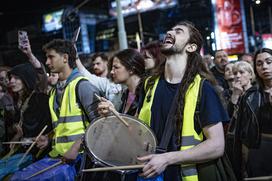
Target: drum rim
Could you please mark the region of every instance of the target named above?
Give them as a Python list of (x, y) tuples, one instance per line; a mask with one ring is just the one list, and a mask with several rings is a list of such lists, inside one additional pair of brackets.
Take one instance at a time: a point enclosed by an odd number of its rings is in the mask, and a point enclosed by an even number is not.
[[(87, 146), (86, 141), (87, 143), (86, 138), (86, 132), (94, 123), (102, 118), (106, 118), (107, 117), (101, 116), (96, 118), (88, 125), (88, 126), (85, 131), (83, 142), (84, 142), (83, 146), (85, 151), (87, 151), (87, 154), (93, 158), (90, 159), (96, 159), (96, 161), (101, 163), (105, 165), (106, 166), (117, 166), (115, 165), (106, 163), (106, 162), (99, 158), (94, 154), (90, 150)], [(156, 149), (158, 142), (155, 134), (153, 130), (146, 124), (141, 121), (137, 117), (133, 116), (127, 114), (119, 113), (121, 117), (128, 117), (134, 119), (136, 121), (140, 122), (140, 124), (143, 124), (152, 134), (155, 140), (155, 149)], [(106, 116), (109, 117), (116, 117), (113, 115), (108, 115), (110, 116)]]

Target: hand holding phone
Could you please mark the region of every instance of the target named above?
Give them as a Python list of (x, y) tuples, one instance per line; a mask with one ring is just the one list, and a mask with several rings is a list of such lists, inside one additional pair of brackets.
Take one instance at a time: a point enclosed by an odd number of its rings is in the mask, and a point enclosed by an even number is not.
[(32, 52), (31, 51), (31, 50), (29, 41), (28, 36), (26, 31), (18, 31), (18, 48), (23, 51), (23, 52), (27, 54)]
[(28, 43), (27, 39), (28, 41), (27, 32), (25, 31), (18, 31), (18, 39), (19, 47), (23, 48), (25, 44), (26, 45)]

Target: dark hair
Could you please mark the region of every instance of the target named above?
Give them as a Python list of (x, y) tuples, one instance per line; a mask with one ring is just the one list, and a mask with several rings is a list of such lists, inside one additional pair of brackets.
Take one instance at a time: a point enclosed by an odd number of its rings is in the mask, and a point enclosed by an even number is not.
[[(192, 52), (187, 52), (188, 56), (186, 68), (183, 79), (182, 80), (178, 89), (178, 98), (176, 102), (177, 103), (176, 107), (177, 107), (175, 115), (176, 119), (176, 133), (178, 138), (178, 142), (180, 145), (181, 141), (181, 137), (183, 113), (185, 104), (185, 96), (188, 89), (190, 85), (194, 80), (197, 74), (198, 74), (203, 78), (205, 78), (210, 81), (213, 85), (217, 84), (215, 79), (205, 64), (200, 53), (203, 41), (202, 37), (198, 29), (196, 29), (194, 25), (190, 22), (186, 21), (184, 21), (179, 23), (175, 26), (179, 25), (183, 25), (189, 29), (189, 39), (187, 43), (188, 45), (188, 43), (192, 44), (193, 43), (197, 45), (197, 47), (196, 51)], [(165, 72), (164, 71), (164, 67), (163, 69), (161, 68), (159, 72), (160, 74)]]
[(112, 63), (114, 58), (117, 57), (120, 61), (120, 62), (128, 71), (132, 71), (135, 74), (141, 78), (144, 76), (145, 70), (144, 58), (143, 57), (137, 50), (133, 49), (126, 49), (121, 51), (120, 51), (113, 56), (110, 60), (109, 63), (109, 67), (111, 71), (112, 67)]
[(146, 46), (142, 47), (140, 52), (141, 52), (144, 57), (145, 57), (147, 52), (151, 54), (151, 55), (154, 59), (155, 63), (155, 67), (157, 64), (157, 66), (161, 64), (161, 63), (165, 61), (165, 56), (161, 53), (160, 48), (161, 50), (161, 42), (159, 41), (151, 41), (153, 42), (149, 42)]
[(77, 53), (73, 43), (71, 41), (59, 39), (55, 39), (51, 41), (43, 46), (43, 51), (54, 50), (58, 53), (61, 54), (68, 54), (68, 63), (71, 68), (75, 68), (76, 64), (75, 65), (76, 57)]
[(94, 54), (93, 54), (92, 58), (92, 62), (96, 60), (95, 59), (98, 57), (101, 57), (102, 60), (107, 62), (108, 61), (108, 57), (105, 53), (99, 52)]
[[(37, 73), (34, 68), (30, 63), (23, 63), (25, 64), (20, 64), (13, 67), (8, 73), (9, 80), (11, 77), (11, 75), (15, 75), (16, 76), (23, 82), (24, 86), (23, 94), (21, 98), (23, 100), (25, 100), (37, 87), (38, 76)], [(17, 93), (13, 93), (14, 96), (15, 94), (15, 99), (19, 98)], [(17, 99), (16, 101), (18, 101)]]
[(254, 64), (254, 70), (256, 78), (256, 79), (261, 87), (264, 88), (264, 84), (262, 79), (261, 78), (258, 74), (256, 68), (256, 61), (258, 54), (265, 53), (265, 52), (271, 55), (272, 55), (272, 50), (268, 48), (261, 48), (263, 49), (259, 49), (258, 52), (257, 50), (254, 56), (253, 62)]

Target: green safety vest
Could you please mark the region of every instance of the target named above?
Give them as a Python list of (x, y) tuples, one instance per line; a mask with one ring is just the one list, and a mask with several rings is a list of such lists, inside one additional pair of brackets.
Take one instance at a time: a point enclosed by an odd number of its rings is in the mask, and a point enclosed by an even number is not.
[(60, 112), (59, 116), (55, 113), (54, 108), (54, 102), (56, 98), (56, 89), (52, 90), (49, 100), (49, 104), (51, 116), (53, 124), (54, 134), (52, 146), (52, 149), (49, 154), (52, 158), (53, 157), (61, 156), (69, 150), (76, 140), (80, 139), (84, 135), (85, 127), (82, 118), (83, 112), (77, 102), (76, 95), (76, 86), (79, 81), (86, 78), (80, 76), (71, 81), (65, 88), (63, 95), (62, 100), (60, 107)]
[[(197, 145), (203, 141), (203, 135), (202, 131), (199, 135), (195, 130), (194, 127), (194, 121), (195, 109), (196, 109), (199, 92), (199, 90), (201, 82), (201, 76), (197, 75), (187, 91), (185, 97), (185, 104), (183, 114), (183, 122), (182, 131), (181, 146), (180, 150), (184, 150), (189, 149)], [(196, 164), (189, 164), (185, 165), (181, 165), (182, 169), (181, 168), (182, 180), (185, 181), (198, 181), (198, 172), (197, 174)], [(139, 119), (143, 121), (146, 124), (150, 126), (151, 118), (151, 109), (154, 98), (154, 96), (152, 96), (149, 102), (147, 100), (147, 96), (145, 96), (144, 102), (139, 114)], [(156, 95), (155, 94), (155, 91), (159, 81), (159, 76), (155, 81), (154, 86), (152, 89), (151, 95)], [(146, 95), (150, 95), (149, 93), (150, 89), (146, 90)], [(147, 81), (144, 83), (147, 84)]]

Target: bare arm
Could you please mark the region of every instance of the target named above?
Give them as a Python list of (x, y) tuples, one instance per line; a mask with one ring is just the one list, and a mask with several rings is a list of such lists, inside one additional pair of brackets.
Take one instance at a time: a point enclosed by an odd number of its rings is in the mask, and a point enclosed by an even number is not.
[(28, 38), (27, 36), (25, 42), (21, 47), (19, 44), (19, 49), (27, 56), (29, 61), (33, 66), (36, 70), (36, 71), (38, 78), (36, 91), (37, 89), (40, 92), (46, 93), (47, 89), (48, 82), (47, 81), (47, 77), (46, 73), (45, 68), (41, 63), (34, 55), (32, 52), (31, 46)]
[(224, 151), (224, 136), (222, 124), (221, 122), (216, 124), (204, 127), (203, 132), (206, 138), (206, 140), (194, 147), (183, 151), (167, 152), (169, 153), (149, 155), (138, 159), (142, 161), (148, 162), (143, 169), (143, 173), (142, 176), (149, 177), (159, 174), (165, 170), (168, 165), (177, 164), (188, 164), (204, 162), (217, 158), (223, 155)]
[(191, 163), (196, 163), (208, 161), (219, 157), (223, 155), (224, 151), (224, 144), (225, 146), (224, 139), (224, 134), (222, 124), (221, 122), (214, 125), (207, 126), (203, 128), (203, 132), (206, 138), (206, 140), (201, 143), (193, 148), (182, 151), (173, 152), (169, 152), (168, 159), (169, 157), (169, 164), (182, 163), (182, 164)]
[(80, 140), (82, 139), (77, 139), (79, 140), (76, 140), (74, 144), (71, 147), (63, 156), (64, 161), (66, 162), (70, 162), (76, 159), (80, 150), (82, 141)]
[(21, 47), (20, 45), (19, 48), (23, 53), (27, 55), (29, 62), (36, 68), (42, 68), (42, 66), (40, 62), (34, 55), (32, 52), (32, 51), (29, 39), (28, 38), (27, 36), (26, 43)]

